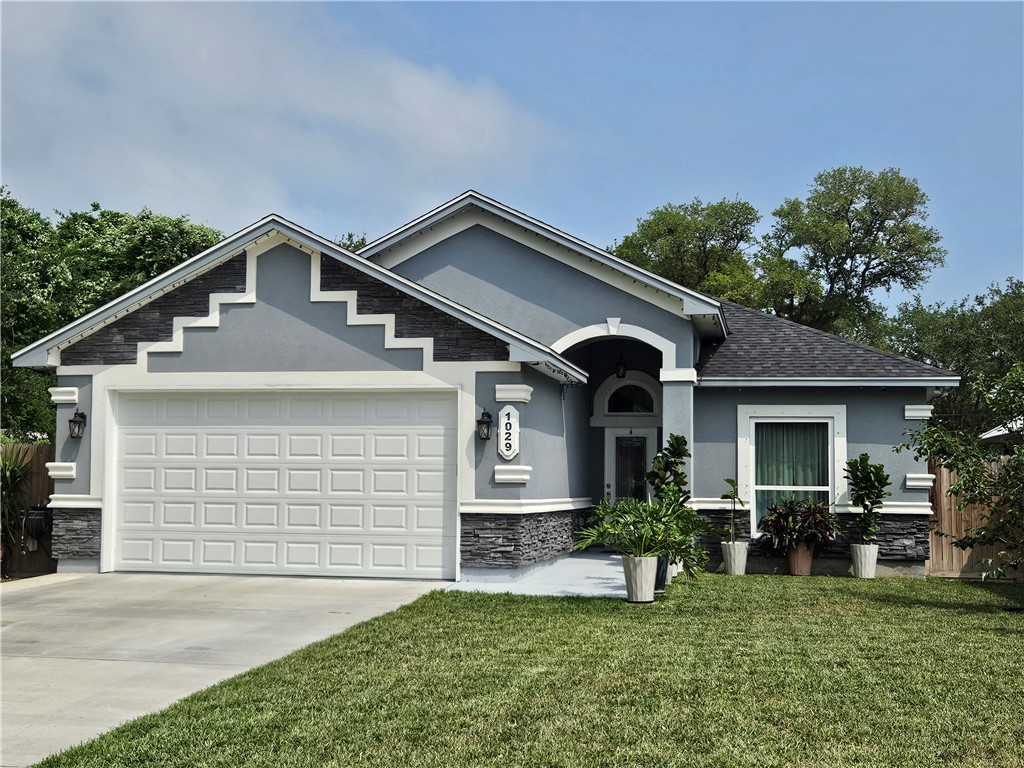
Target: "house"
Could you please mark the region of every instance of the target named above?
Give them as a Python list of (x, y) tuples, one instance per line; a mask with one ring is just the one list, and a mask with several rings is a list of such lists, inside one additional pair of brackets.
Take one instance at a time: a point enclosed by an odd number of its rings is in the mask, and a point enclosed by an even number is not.
[[(749, 532), (771, 498), (789, 493), (833, 500), (848, 523), (853, 518), (843, 474), (844, 461), (864, 451), (885, 464), (894, 481), (893, 496), (885, 501), (880, 563), (920, 569), (928, 554), (929, 488), (933, 478), (909, 453), (892, 453), (904, 430), (927, 418), (935, 389), (957, 385), (948, 373), (683, 288), (472, 190), (353, 253), (274, 214), (14, 355), (16, 365), (57, 371), (59, 385), (51, 390), (61, 425), (76, 417), (80, 438), (61, 428), (51, 474), (55, 481), (53, 543), (62, 569), (336, 575), (456, 579), (487, 574), (514, 579), (523, 569), (569, 550), (573, 528), (596, 499), (647, 495), (643, 474), (666, 434), (684, 434), (691, 447), (692, 505), (714, 518), (724, 515), (724, 477), (737, 477)], [(491, 417), (491, 437), (483, 440), (478, 422)]]

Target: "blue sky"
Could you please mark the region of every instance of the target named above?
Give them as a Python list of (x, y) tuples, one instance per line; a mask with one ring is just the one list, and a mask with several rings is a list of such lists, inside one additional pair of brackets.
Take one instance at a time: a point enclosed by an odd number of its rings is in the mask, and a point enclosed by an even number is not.
[(925, 302), (956, 300), (1012, 275), (1024, 277), (1024, 3), (1010, 3), (284, 3), (2, 3), (2, 180), (20, 201), (41, 211), (85, 209), (94, 199), (108, 208), (183, 213), (230, 233), (273, 210), (329, 238), (351, 230), (377, 237), (471, 187), (603, 247), (633, 230), (637, 218), (663, 203), (741, 197), (762, 211), (762, 231), (783, 199), (804, 195), (817, 172), (842, 165), (901, 169), (929, 194), (929, 223), (941, 231), (950, 259), (921, 292)]

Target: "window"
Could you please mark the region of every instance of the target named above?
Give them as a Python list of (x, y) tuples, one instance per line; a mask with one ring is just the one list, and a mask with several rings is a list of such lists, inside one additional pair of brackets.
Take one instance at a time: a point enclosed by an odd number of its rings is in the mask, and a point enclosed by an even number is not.
[(786, 497), (811, 498), (831, 503), (847, 492), (844, 470), (847, 453), (846, 405), (738, 405), (737, 410), (737, 477), (740, 496), (747, 501), (751, 519), (751, 530), (756, 531), (761, 517), (773, 501)]
[(829, 423), (818, 421), (755, 421), (753, 445), (754, 461), (754, 495), (757, 524), (770, 505), (783, 497), (810, 498), (829, 502), (831, 494), (830, 459), (831, 449)]
[(637, 413), (650, 414), (654, 413), (654, 399), (650, 392), (640, 386), (633, 384), (627, 384), (616, 389), (609, 397), (607, 409), (609, 413)]

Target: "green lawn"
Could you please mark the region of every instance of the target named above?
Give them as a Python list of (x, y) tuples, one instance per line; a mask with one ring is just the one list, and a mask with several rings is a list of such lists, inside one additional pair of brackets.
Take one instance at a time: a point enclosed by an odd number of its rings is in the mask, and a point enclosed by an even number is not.
[(846, 578), (714, 575), (674, 586), (653, 606), (635, 606), (608, 599), (538, 598), (435, 592), (404, 608), (192, 696), (158, 714), (146, 716), (40, 764), (46, 766), (403, 766), (584, 766), (1024, 766), (1024, 613), (1004, 610), (1024, 607), (1024, 586), (902, 579), (856, 580)]

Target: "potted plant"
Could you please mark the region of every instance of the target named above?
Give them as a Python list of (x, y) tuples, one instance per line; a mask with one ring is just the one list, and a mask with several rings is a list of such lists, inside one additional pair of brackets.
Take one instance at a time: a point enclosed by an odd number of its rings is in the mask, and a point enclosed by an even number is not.
[(658, 556), (662, 555), (666, 539), (663, 512), (660, 504), (625, 498), (612, 503), (604, 498), (595, 509), (591, 523), (578, 532), (574, 549), (582, 550), (594, 545), (603, 545), (621, 554), (626, 583), (627, 601), (637, 603), (649, 603), (654, 601), (655, 580)]
[(591, 523), (578, 532), (574, 549), (581, 550), (593, 545), (602, 545), (622, 554), (628, 601), (648, 603), (654, 600), (657, 563), (659, 556), (675, 562), (683, 573), (691, 577), (697, 576), (707, 563), (707, 551), (696, 541), (696, 535), (714, 530), (693, 509), (675, 499), (683, 495), (676, 489), (665, 486), (665, 501), (622, 499), (612, 503), (604, 499), (595, 509)]
[[(685, 436), (672, 433), (668, 436), (665, 446), (653, 457), (651, 469), (645, 474), (645, 480), (654, 490), (654, 498), (661, 503), (670, 502), (685, 506), (691, 496), (687, 490), (688, 479), (684, 469), (686, 461), (691, 457)], [(680, 570), (679, 564), (669, 554), (660, 555), (657, 569), (655, 590), (660, 592), (664, 591), (667, 582), (671, 581)]]
[(748, 553), (749, 541), (736, 541), (737, 534), (735, 518), (736, 506), (745, 507), (745, 503), (739, 496), (737, 483), (735, 479), (725, 477), (724, 482), (729, 486), (730, 490), (722, 495), (721, 499), (731, 501), (730, 520), (729, 527), (723, 530), (722, 534), (725, 538), (722, 543), (722, 555), (725, 572), (730, 575), (744, 575)]
[(855, 578), (872, 579), (875, 575), (878, 553), (878, 545), (872, 542), (876, 541), (881, 511), (882, 499), (892, 495), (888, 490), (890, 479), (881, 463), (871, 463), (867, 453), (862, 453), (855, 459), (848, 459), (845, 474), (849, 484), (850, 503), (861, 507), (861, 512), (857, 520), (857, 524), (860, 536), (860, 543), (850, 543)]
[(791, 575), (810, 575), (814, 549), (816, 544), (834, 539), (840, 530), (839, 520), (827, 502), (810, 499), (790, 499), (771, 504), (760, 522), (762, 538), (767, 540), (774, 551), (782, 552), (788, 555)]

